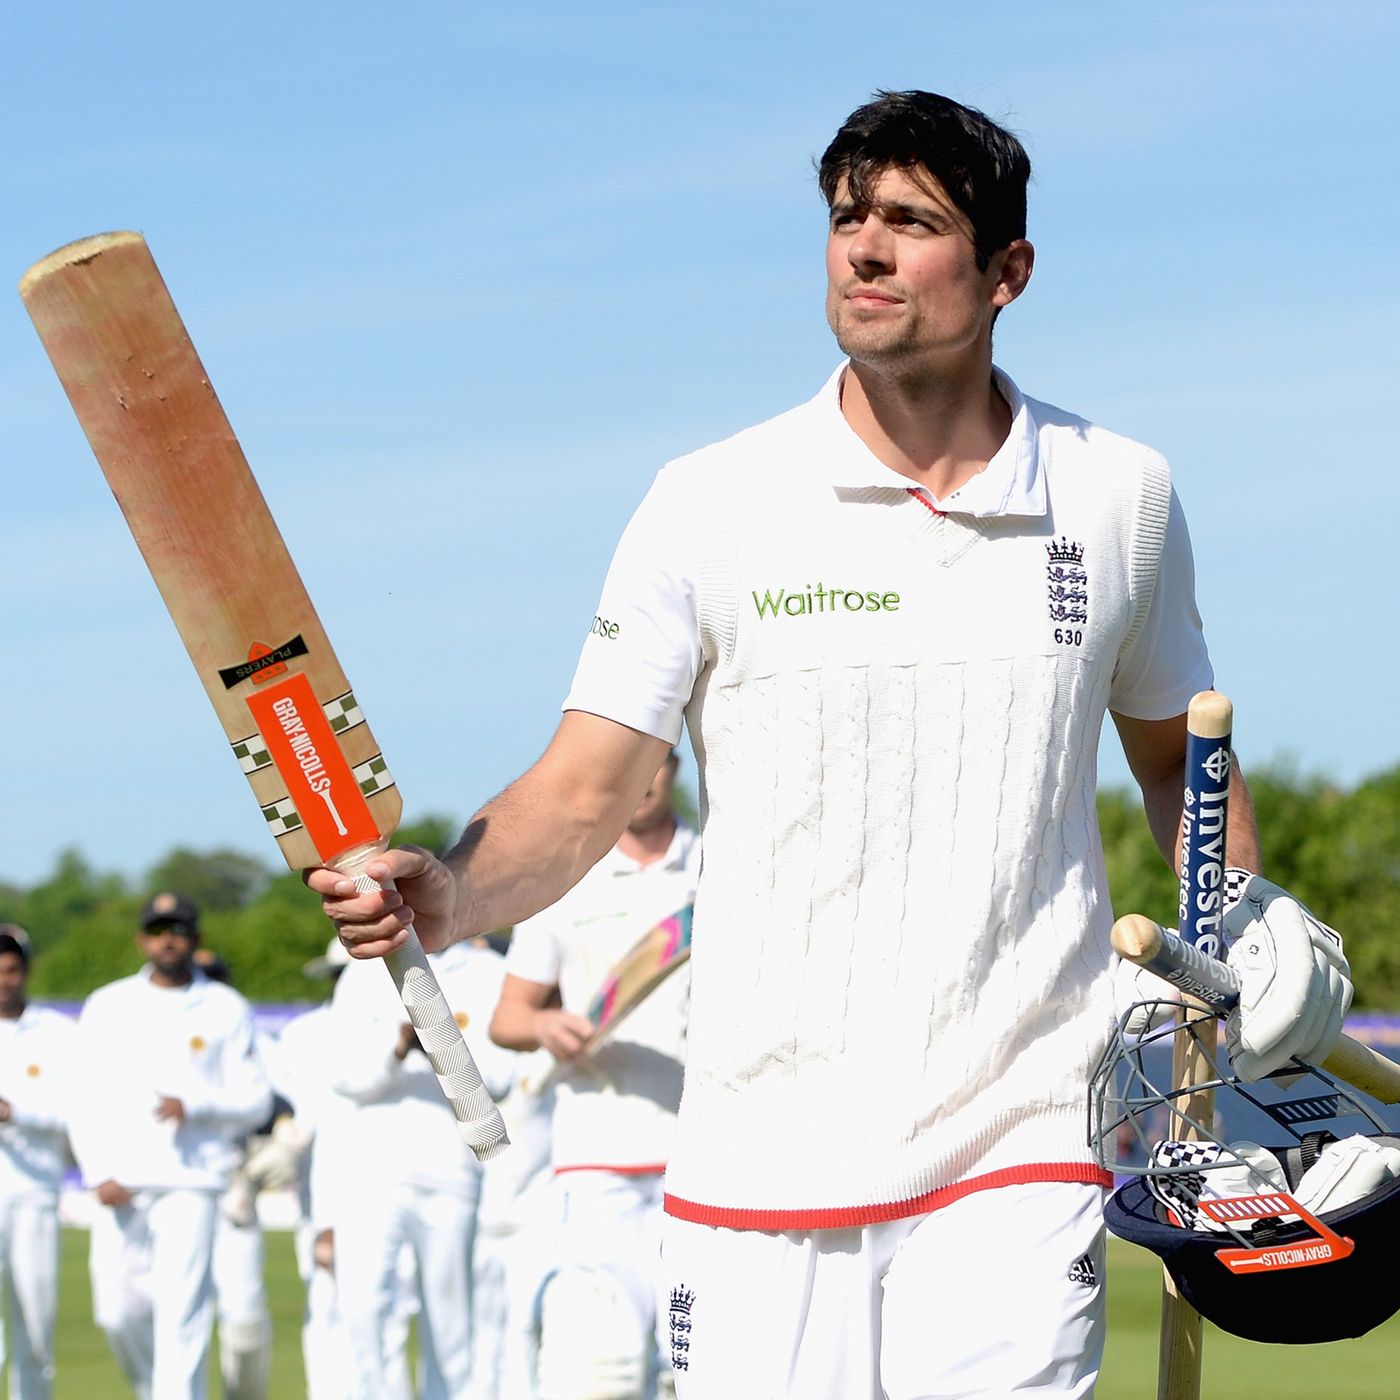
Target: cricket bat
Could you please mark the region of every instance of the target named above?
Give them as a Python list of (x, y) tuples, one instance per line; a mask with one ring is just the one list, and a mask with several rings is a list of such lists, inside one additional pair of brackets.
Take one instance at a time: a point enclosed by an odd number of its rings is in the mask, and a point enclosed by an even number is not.
[[(580, 1052), (583, 1057), (590, 1056), (613, 1035), (621, 1024), (655, 989), (690, 958), (693, 904), (666, 918), (642, 935), (608, 974), (583, 1013), (594, 1028)], [(542, 1094), (565, 1066), (546, 1051), (522, 1073), (520, 1083), (527, 1093)]]
[[(1179, 925), (1183, 942), (1203, 955), (1214, 957), (1221, 951), (1228, 800), (1232, 770), (1233, 703), (1213, 690), (1194, 695), (1188, 706), (1179, 905)], [(1158, 1400), (1199, 1400), (1202, 1372), (1202, 1317), (1178, 1292), (1170, 1274), (1164, 1270), (1159, 1343)], [(1175, 1036), (1172, 1071), (1173, 1089), (1190, 1089), (1212, 1081), (1217, 1022), (1209, 1019)], [(1210, 1126), (1213, 1120), (1213, 1090), (1198, 1087), (1178, 1101), (1184, 1127), (1177, 1131), (1187, 1142), (1200, 1136), (1195, 1124)]]
[[(69, 244), (33, 265), (20, 281), (21, 296), (261, 808), (265, 821), (291, 869), (331, 866), (352, 876), (361, 891), (382, 888), (362, 868), (387, 846), (401, 815), (401, 797), (149, 250), (140, 234), (114, 231)], [(407, 944), (384, 959), (468, 1145), (484, 1161), (508, 1145), (506, 1131), (412, 929)]]

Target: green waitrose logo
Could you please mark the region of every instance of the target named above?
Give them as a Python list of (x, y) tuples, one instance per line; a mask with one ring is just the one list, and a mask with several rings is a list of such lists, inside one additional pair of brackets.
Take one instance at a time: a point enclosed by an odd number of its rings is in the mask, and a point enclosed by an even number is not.
[(819, 585), (815, 590), (806, 584), (801, 591), (777, 590), (776, 594), (766, 589), (761, 596), (756, 590), (751, 593), (759, 617), (804, 616), (820, 613), (898, 612), (901, 597), (897, 592), (853, 590)]

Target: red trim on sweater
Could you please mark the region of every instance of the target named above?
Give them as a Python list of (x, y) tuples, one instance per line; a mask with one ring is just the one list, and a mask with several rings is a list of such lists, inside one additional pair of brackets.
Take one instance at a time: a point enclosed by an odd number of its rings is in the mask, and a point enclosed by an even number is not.
[(583, 1164), (554, 1167), (553, 1171), (556, 1176), (572, 1172), (590, 1171), (605, 1172), (626, 1176), (664, 1175), (666, 1168), (665, 1163), (660, 1164), (636, 1165)]
[(860, 1206), (793, 1210), (739, 1208), (703, 1205), (668, 1194), (663, 1198), (667, 1215), (703, 1225), (762, 1231), (801, 1230), (861, 1226), (900, 1219), (937, 1210), (978, 1191), (1034, 1182), (1063, 1182), (1112, 1187), (1113, 1175), (1087, 1163), (1044, 1163), (1014, 1167), (988, 1173), (907, 1200)]

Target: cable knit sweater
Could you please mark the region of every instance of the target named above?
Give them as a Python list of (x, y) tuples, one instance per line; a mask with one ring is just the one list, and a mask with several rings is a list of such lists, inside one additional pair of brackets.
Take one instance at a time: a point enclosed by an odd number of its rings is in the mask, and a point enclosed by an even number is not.
[(1095, 810), (1097, 740), (1120, 660), (1147, 617), (1172, 498), (1166, 464), (1149, 450), (1009, 389), (1044, 502), (1041, 514), (942, 515), (897, 483), (869, 486), (869, 455), (831, 409), (830, 395), (666, 468), (700, 535), (698, 613), (705, 660), (685, 714), (702, 772), (705, 856), (695, 917), (691, 1024), (684, 1095), (668, 1179), (668, 1211), (704, 1223), (764, 1229), (850, 1225), (914, 1214), (973, 1188), (1036, 1179), (1099, 1181), (1084, 1131), (1086, 1079), (1110, 1027), (1108, 898)]

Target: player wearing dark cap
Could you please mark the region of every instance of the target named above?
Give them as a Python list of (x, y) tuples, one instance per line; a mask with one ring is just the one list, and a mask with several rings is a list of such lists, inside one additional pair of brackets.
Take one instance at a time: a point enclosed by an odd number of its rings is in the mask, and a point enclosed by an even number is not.
[(79, 1021), (79, 1049), (88, 1078), (72, 1127), (74, 1154), (101, 1207), (93, 1224), (91, 1251), (94, 1315), (137, 1394), (164, 1397), (203, 1395), (213, 1313), (211, 1264), (217, 1202), (238, 1159), (238, 1141), (267, 1117), (272, 1097), (254, 1047), (251, 1009), (234, 989), (208, 978), (193, 961), (199, 939), (198, 908), (184, 895), (163, 891), (141, 910), (137, 940), (147, 964), (139, 972), (98, 989), (86, 1001)]

